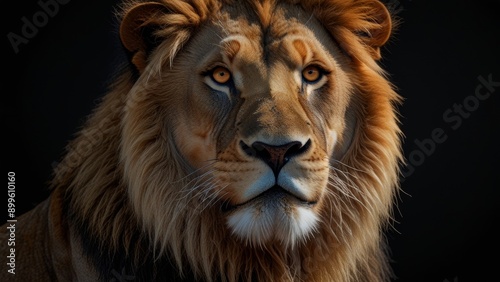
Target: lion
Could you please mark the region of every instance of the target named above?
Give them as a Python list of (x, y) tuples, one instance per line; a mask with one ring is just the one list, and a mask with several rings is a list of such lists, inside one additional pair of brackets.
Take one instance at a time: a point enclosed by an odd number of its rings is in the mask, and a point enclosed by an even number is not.
[[(119, 36), (130, 60), (69, 146), (67, 152), (54, 171), (50, 197), (31, 211), (18, 218), (16, 228), (16, 275), (2, 273), (2, 277), (26, 281), (388, 281), (392, 275), (384, 234), (390, 225), (398, 187), (399, 165), (402, 161), (398, 108), (402, 100), (380, 65), (381, 49), (393, 34), (394, 16), (381, 2), (374, 0), (162, 0), (149, 2), (127, 1), (121, 6)], [(6, 258), (6, 244), (2, 244), (2, 260)]]

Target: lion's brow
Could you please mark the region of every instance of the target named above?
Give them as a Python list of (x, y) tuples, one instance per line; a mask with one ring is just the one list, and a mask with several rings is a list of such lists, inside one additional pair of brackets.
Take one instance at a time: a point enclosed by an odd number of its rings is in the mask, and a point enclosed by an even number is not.
[(241, 45), (240, 40), (242, 39), (238, 38), (243, 36), (230, 36), (223, 40), (222, 44), (222, 52), (228, 59), (231, 63), (234, 59), (239, 51), (240, 51)]

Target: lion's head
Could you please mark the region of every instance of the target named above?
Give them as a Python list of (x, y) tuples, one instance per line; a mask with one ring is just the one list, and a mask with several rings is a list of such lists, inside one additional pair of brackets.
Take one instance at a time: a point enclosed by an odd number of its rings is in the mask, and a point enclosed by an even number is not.
[[(385, 279), (388, 270), (383, 249), (382, 231), (389, 217), (397, 181), (398, 162), (401, 157), (398, 125), (394, 105), (399, 99), (376, 62), (380, 57), (380, 48), (388, 39), (391, 32), (391, 17), (382, 3), (373, 0), (257, 1), (178, 0), (141, 3), (133, 2), (124, 6), (120, 35), (124, 46), (130, 54), (132, 70), (125, 74), (106, 98), (73, 145), (66, 159), (65, 169), (59, 169), (54, 186), (69, 187), (67, 194), (72, 204), (67, 206), (78, 227), (94, 238), (95, 247), (112, 257), (123, 249), (134, 249), (131, 253), (151, 250), (155, 260), (164, 256), (176, 262), (177, 269), (205, 279), (274, 281), (292, 279), (307, 281), (377, 281)], [(90, 143), (90, 150), (77, 150), (82, 142)]]

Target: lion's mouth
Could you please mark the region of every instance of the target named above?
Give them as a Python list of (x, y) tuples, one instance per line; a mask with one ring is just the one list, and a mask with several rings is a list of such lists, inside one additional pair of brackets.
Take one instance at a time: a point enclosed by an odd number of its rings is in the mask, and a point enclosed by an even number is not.
[(274, 185), (274, 186), (270, 188), (258, 195), (253, 198), (242, 203), (236, 204), (237, 205), (232, 204), (228, 201), (224, 201), (220, 209), (224, 212), (229, 212), (253, 202), (260, 200), (277, 201), (281, 199), (288, 198), (292, 199), (298, 204), (310, 207), (315, 205), (318, 201), (308, 201), (297, 196), (291, 193), (278, 185)]

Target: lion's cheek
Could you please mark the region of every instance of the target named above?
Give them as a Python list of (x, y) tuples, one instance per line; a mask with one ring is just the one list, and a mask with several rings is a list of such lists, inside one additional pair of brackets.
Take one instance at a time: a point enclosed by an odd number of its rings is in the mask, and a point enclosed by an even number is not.
[(212, 141), (211, 134), (211, 130), (207, 127), (203, 130), (190, 130), (183, 128), (176, 130), (175, 138), (177, 146), (181, 154), (190, 165), (194, 168), (201, 168), (206, 166), (210, 160), (214, 160), (216, 156), (216, 151), (215, 142)]
[(326, 143), (328, 156), (331, 156), (335, 149), (338, 141), (338, 135), (337, 133), (338, 131), (334, 129), (328, 129), (326, 133)]

